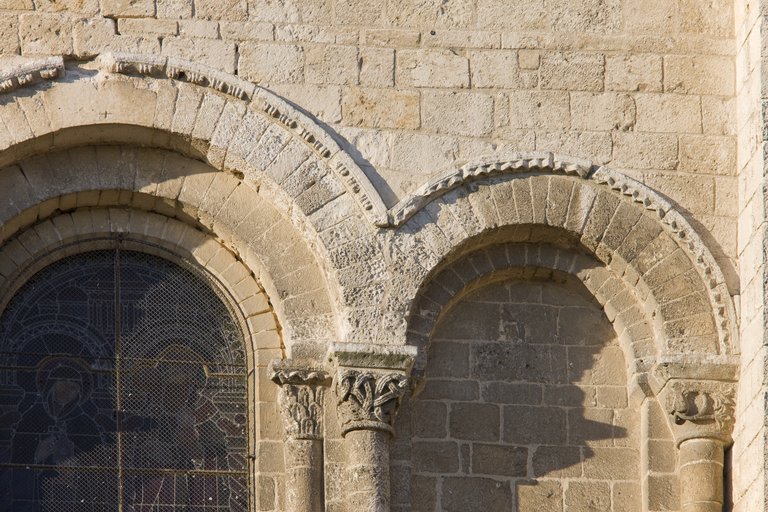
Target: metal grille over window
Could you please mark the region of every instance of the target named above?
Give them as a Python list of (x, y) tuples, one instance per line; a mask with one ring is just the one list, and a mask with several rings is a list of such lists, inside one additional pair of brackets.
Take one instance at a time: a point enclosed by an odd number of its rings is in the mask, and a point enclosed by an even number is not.
[(0, 511), (246, 511), (248, 507), (247, 397), (245, 353), (241, 327), (213, 284), (196, 271), (141, 252), (116, 249), (83, 253), (62, 259), (34, 275), (13, 298), (0, 320)]

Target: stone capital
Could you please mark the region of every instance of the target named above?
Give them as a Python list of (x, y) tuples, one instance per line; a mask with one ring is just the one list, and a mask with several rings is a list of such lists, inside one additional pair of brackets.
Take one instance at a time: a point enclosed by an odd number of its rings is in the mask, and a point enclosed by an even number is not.
[(338, 403), (338, 412), (342, 435), (354, 430), (374, 430), (383, 431), (391, 434), (394, 432), (393, 425), (401, 400), (408, 388), (408, 379), (404, 372), (374, 372), (366, 370), (344, 368), (339, 370), (335, 387)]
[(335, 390), (338, 403), (338, 413), (342, 436), (353, 430), (376, 430), (392, 434), (394, 421), (401, 401), (409, 386), (409, 376), (417, 351), (416, 347), (406, 346), (372, 345), (347, 343), (336, 343), (329, 348), (328, 359), (336, 368)]
[(703, 380), (671, 379), (666, 384), (660, 394), (661, 403), (667, 413), (673, 435), (678, 445), (687, 440), (701, 438), (717, 439), (726, 444), (730, 443), (734, 422), (736, 389), (734, 382)]
[(280, 386), (278, 397), (284, 427), (287, 437), (294, 439), (323, 439), (323, 402), (326, 388), (330, 383), (330, 377), (326, 371), (293, 365), (291, 361), (284, 361), (280, 360), (272, 362), (269, 369), (271, 380)]

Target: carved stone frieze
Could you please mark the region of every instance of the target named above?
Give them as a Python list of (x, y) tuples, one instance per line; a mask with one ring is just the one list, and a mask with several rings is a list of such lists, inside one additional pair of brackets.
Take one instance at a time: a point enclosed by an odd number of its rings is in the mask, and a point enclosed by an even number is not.
[(273, 365), (271, 369), (271, 379), (281, 387), (278, 397), (284, 427), (287, 437), (295, 439), (323, 439), (323, 402), (326, 388), (330, 382), (330, 378), (326, 372), (320, 370), (291, 368), (278, 363)]
[(667, 383), (663, 392), (666, 411), (669, 415), (673, 433), (679, 444), (687, 439), (700, 438), (717, 438), (729, 443), (734, 424), (735, 404), (735, 385), (729, 382), (685, 380), (673, 380)]
[(336, 384), (339, 418), (343, 435), (351, 431), (364, 429), (377, 430), (393, 433), (393, 424), (402, 398), (408, 388), (408, 379), (404, 373), (376, 373), (352, 369), (341, 369)]

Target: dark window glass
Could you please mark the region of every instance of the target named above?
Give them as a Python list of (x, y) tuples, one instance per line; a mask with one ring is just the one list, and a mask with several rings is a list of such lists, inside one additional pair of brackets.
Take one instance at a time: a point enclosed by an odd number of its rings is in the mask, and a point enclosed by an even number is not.
[(86, 252), (62, 259), (38, 272), (18, 292), (0, 318), (0, 511), (178, 511), (247, 510), (246, 374), (243, 337), (238, 322), (207, 279), (189, 269), (144, 253), (118, 250)]

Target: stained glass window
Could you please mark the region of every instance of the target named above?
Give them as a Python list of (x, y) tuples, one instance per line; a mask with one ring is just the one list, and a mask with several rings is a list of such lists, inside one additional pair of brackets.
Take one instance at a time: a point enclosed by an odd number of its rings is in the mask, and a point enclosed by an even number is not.
[(67, 256), (38, 272), (21, 287), (0, 317), (0, 510), (7, 511), (244, 511), (248, 509), (247, 403), (246, 369), (242, 328), (214, 285), (201, 273), (147, 253), (115, 249)]

